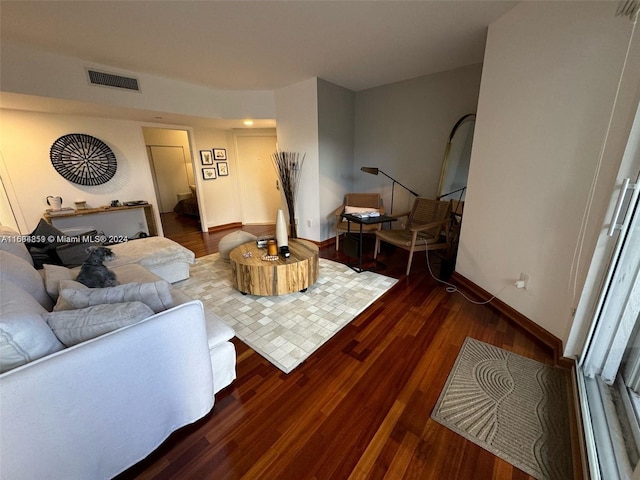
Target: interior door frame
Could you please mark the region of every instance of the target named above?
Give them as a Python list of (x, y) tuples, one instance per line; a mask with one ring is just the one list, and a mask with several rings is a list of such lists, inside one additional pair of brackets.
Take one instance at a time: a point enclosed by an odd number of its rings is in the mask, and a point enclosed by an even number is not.
[[(146, 145), (153, 173), (153, 181), (155, 189), (156, 197), (158, 204), (158, 209), (161, 210), (161, 207), (165, 207), (162, 201), (162, 194), (167, 192), (163, 192), (158, 184), (158, 174), (156, 170), (156, 164), (157, 158), (154, 158), (153, 153), (152, 154), (154, 148), (177, 148), (181, 149), (183, 158), (182, 161), (185, 171), (186, 188), (189, 189), (189, 178), (186, 165), (187, 163), (187, 156), (188, 152), (185, 152), (184, 146), (180, 145), (157, 145)], [(195, 184), (195, 172), (193, 172), (193, 167), (191, 164), (193, 178)], [(164, 214), (168, 212), (160, 212)]]
[[(140, 126), (143, 139), (144, 139), (144, 129), (166, 130), (181, 131), (186, 133), (188, 150), (185, 153), (185, 157), (189, 155), (191, 167), (193, 173), (194, 183), (196, 190), (196, 197), (200, 219), (201, 231), (206, 232), (205, 222), (202, 220), (206, 218), (206, 211), (201, 199), (201, 190), (200, 179), (198, 172), (194, 146), (196, 144), (194, 138), (193, 129), (189, 127), (181, 126), (162, 125), (150, 124), (144, 124)], [(152, 159), (149, 154), (149, 147), (152, 146), (147, 144), (146, 140), (143, 140), (147, 157), (149, 168), (149, 174), (154, 184), (154, 192), (157, 196), (154, 177)], [(157, 206), (155, 214), (157, 222), (163, 235), (162, 218), (160, 214), (159, 201), (156, 197), (156, 204)]]

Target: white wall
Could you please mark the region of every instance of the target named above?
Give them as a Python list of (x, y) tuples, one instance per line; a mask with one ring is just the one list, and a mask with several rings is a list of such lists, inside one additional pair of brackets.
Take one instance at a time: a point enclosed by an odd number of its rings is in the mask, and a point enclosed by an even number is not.
[[(318, 81), (316, 77), (275, 91), (278, 147), (279, 151), (291, 151), (306, 155), (302, 169), (295, 213), (298, 219), (298, 237), (317, 241), (321, 239), (320, 235), (319, 176), (318, 97)], [(283, 196), (283, 210), (287, 219), (286, 203)], [(310, 219), (312, 226), (307, 227)]]
[[(378, 167), (421, 196), (435, 198), (446, 144), (451, 130), (459, 118), (466, 114), (476, 112), (482, 65), (474, 65), (362, 91), (356, 93), (355, 142), (355, 159), (353, 173), (354, 191), (373, 191), (383, 193), (383, 202), (388, 212), (390, 207), (392, 181), (382, 175), (374, 176), (359, 171), (362, 166)], [(402, 187), (396, 186), (394, 198), (394, 211), (408, 210), (415, 197), (407, 193)]]
[[(274, 118), (274, 106), (273, 91), (240, 91), (218, 90), (160, 77), (115, 69), (110, 66), (95, 64), (75, 58), (37, 50), (21, 45), (3, 41), (0, 47), (2, 66), (0, 73), (0, 83), (3, 91), (49, 97), (84, 101), (121, 107), (198, 116), (209, 118), (224, 118), (231, 119), (240, 118), (269, 119)], [(86, 66), (103, 71), (138, 78), (141, 92), (124, 91), (119, 89), (90, 85), (87, 78)]]
[[(76, 200), (85, 200), (90, 207), (97, 207), (109, 204), (111, 200), (146, 200), (153, 204), (159, 226), (159, 219), (148, 159), (140, 126), (136, 122), (3, 110), (0, 132), (0, 150), (6, 166), (6, 179), (13, 187), (18, 205), (14, 205), (19, 228), (23, 234), (31, 232), (36, 226), (48, 206), (45, 199), (48, 195), (61, 196), (65, 207), (73, 207)], [(97, 137), (109, 146), (117, 158), (118, 166), (115, 176), (105, 184), (98, 186), (82, 186), (68, 181), (58, 174), (51, 164), (49, 153), (51, 146), (56, 139), (70, 133), (83, 133)]]
[[(565, 342), (572, 322), (571, 313), (576, 301), (570, 289), (573, 256), (590, 187), (605, 135), (631, 27), (629, 20), (614, 17), (617, 2), (522, 2), (490, 26), (483, 70), (469, 181), (456, 270)], [(518, 290), (511, 286), (522, 271), (530, 276), (528, 290)], [(581, 289), (586, 271), (581, 269), (578, 284)], [(604, 164), (603, 169), (618, 168)]]
[(320, 195), (320, 239), (325, 240), (335, 235), (335, 218), (331, 213), (343, 203), (344, 194), (352, 189), (353, 181), (354, 141), (355, 129), (355, 93), (349, 90), (318, 78), (318, 115)]
[(11, 203), (13, 198), (15, 202), (15, 192), (8, 176), (5, 163), (2, 157), (2, 150), (0, 147), (0, 225), (8, 227), (13, 229), (19, 231), (16, 215), (13, 210)]
[[(68, 115), (62, 115), (6, 110), (1, 110), (2, 120), (0, 127), (0, 151), (7, 169), (0, 171), (3, 181), (9, 182), (15, 192), (15, 199), (11, 199), (18, 218), (18, 225), (23, 233), (28, 233), (34, 229), (47, 206), (45, 200), (48, 195), (62, 196), (65, 206), (73, 207), (73, 201), (83, 198), (92, 207), (109, 204), (113, 198), (122, 201), (144, 199), (153, 204), (156, 215), (156, 224), (160, 226), (153, 183), (143, 132), (144, 125), (137, 122)], [(196, 156), (195, 181), (200, 195), (203, 218), (201, 222), (204, 232), (212, 227), (241, 222), (242, 218), (239, 205), (237, 164), (231, 131), (206, 128), (196, 128), (191, 131), (187, 130), (192, 137), (192, 155)], [(80, 186), (66, 180), (57, 173), (51, 164), (49, 156), (50, 145), (58, 138), (69, 133), (84, 133), (97, 137), (111, 147), (118, 161), (118, 169), (114, 178), (102, 186), (92, 187)], [(229, 175), (205, 182), (202, 178), (199, 149), (227, 148)]]
[[(194, 139), (193, 151), (196, 156), (196, 172), (195, 176), (201, 209), (203, 216), (201, 220), (202, 230), (206, 231), (212, 227), (241, 222), (242, 218), (238, 188), (238, 177), (237, 156), (235, 150), (233, 137), (231, 131), (198, 127), (194, 127), (193, 131)], [(227, 152), (227, 159), (229, 175), (210, 180), (204, 180), (202, 174), (203, 166), (200, 161), (200, 150), (210, 150), (214, 148), (225, 148)]]

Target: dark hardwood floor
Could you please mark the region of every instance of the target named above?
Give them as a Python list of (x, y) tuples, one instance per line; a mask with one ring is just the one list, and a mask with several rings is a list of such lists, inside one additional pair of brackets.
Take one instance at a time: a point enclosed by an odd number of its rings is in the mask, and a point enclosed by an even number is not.
[[(395, 286), (291, 373), (286, 375), (236, 339), (238, 379), (217, 395), (214, 408), (205, 418), (175, 433), (151, 456), (119, 477), (146, 479), (204, 478), (209, 479), (368, 479), (383, 478), (426, 479), (531, 479), (528, 475), (435, 422), (430, 415), (464, 339), (468, 336), (548, 364), (553, 364), (553, 354), (550, 350), (487, 306), (471, 304), (458, 293), (449, 293), (429, 275), (424, 254), (416, 254), (410, 277), (404, 276), (407, 252), (383, 249), (379, 272), (400, 279)], [(170, 226), (171, 219), (166, 219), (165, 234), (191, 249), (199, 256), (216, 252), (218, 241), (230, 231), (209, 234), (177, 225)], [(346, 260), (333, 244), (321, 248), (321, 257), (339, 261)], [(256, 235), (273, 233), (273, 226), (259, 227), (244, 227)], [(372, 252), (374, 243), (367, 243), (366, 251)]]

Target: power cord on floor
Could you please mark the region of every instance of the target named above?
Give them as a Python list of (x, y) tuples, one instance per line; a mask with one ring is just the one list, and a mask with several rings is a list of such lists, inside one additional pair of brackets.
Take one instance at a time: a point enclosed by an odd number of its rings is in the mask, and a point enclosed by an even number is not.
[[(426, 256), (426, 261), (429, 272), (432, 278), (436, 281), (447, 286), (445, 290), (449, 293), (458, 293), (469, 302), (473, 304), (480, 305), (485, 305), (489, 303), (497, 297), (508, 285), (502, 288), (498, 293), (494, 295), (489, 299), (481, 302), (473, 300), (466, 295), (458, 289), (458, 287), (448, 282), (442, 280), (436, 277), (432, 271), (429, 259), (429, 249), (425, 250)], [(427, 242), (428, 241), (424, 240), (426, 246)]]

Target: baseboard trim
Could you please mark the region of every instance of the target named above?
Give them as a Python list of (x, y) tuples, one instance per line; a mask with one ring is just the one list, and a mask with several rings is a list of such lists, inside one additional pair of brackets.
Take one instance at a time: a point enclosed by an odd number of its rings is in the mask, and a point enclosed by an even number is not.
[(331, 237), (331, 238), (319, 242), (315, 241), (313, 242), (315, 243), (320, 247), (318, 248), (323, 248), (333, 244), (335, 244), (335, 237)]
[(239, 228), (243, 226), (241, 222), (235, 222), (230, 224), (218, 225), (213, 227), (209, 227), (208, 229), (208, 233), (213, 233), (230, 229)]
[[(563, 345), (561, 340), (513, 308), (497, 298), (495, 298), (487, 305), (503, 315), (510, 321), (523, 329), (542, 343), (552, 350), (556, 365), (566, 368), (570, 368), (575, 363), (570, 359), (562, 357), (563, 349)], [(454, 271), (451, 278), (451, 281), (466, 292), (474, 296), (479, 300), (486, 300), (494, 296), (459, 273)]]

